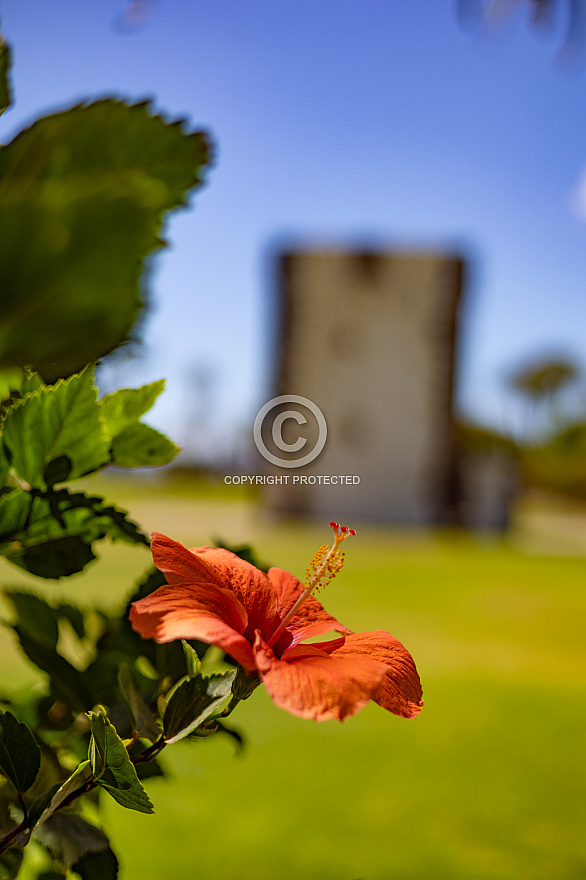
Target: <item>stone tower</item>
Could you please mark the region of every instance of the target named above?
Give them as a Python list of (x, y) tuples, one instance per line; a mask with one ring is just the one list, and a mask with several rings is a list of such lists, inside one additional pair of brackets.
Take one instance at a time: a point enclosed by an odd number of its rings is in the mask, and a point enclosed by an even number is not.
[[(370, 521), (422, 526), (453, 521), (455, 498), (455, 446), (452, 401), (458, 308), (462, 288), (463, 262), (459, 257), (433, 253), (385, 252), (330, 250), (299, 250), (280, 256), (281, 341), (275, 395), (300, 395), (321, 408), (327, 424), (327, 441), (317, 459), (302, 467), (268, 466), (267, 473), (289, 477), (265, 488), (266, 505), (274, 512), (355, 522)], [(283, 441), (292, 443), (302, 435), (309, 450), (316, 444), (318, 427), (311, 412), (300, 409), (306, 421), (300, 424), (285, 413), (281, 421)], [(329, 482), (317, 479), (334, 475), (358, 477), (351, 482)]]

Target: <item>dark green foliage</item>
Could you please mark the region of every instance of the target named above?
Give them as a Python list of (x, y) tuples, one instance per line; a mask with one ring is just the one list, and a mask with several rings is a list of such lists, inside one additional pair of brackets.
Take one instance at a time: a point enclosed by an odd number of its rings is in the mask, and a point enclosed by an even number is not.
[(107, 851), (109, 847), (109, 840), (103, 831), (79, 816), (56, 813), (47, 818), (46, 822), (36, 827), (35, 836), (49, 851), (56, 858), (68, 869), (77, 864), (86, 854)]
[(152, 713), (140, 694), (134, 683), (128, 666), (123, 663), (118, 674), (118, 684), (129, 711), (133, 727), (141, 737), (145, 738), (154, 743), (160, 736), (161, 730), (156, 724)]
[(0, 496), (0, 554), (36, 576), (58, 578), (78, 572), (95, 558), (93, 543), (104, 538), (148, 545), (147, 537), (121, 511), (97, 498), (55, 487), (112, 463), (128, 467), (164, 464), (179, 451), (171, 441), (138, 420), (154, 402), (165, 384), (161, 381), (136, 389), (123, 389), (98, 401), (92, 369), (88, 367), (80, 374), (51, 386), (44, 385), (36, 374), (28, 374), (26, 381), (7, 408), (0, 438), (0, 479), (10, 478)]
[(139, 780), (134, 766), (125, 747), (102, 707), (98, 707), (98, 711), (90, 713), (89, 717), (92, 734), (89, 752), (93, 775), (100, 785), (119, 803), (124, 807), (146, 813), (154, 812), (152, 804)]
[(91, 782), (92, 772), (89, 760), (84, 760), (76, 769), (61, 785), (54, 786), (33, 804), (31, 811), (31, 823), (35, 828), (35, 835), (39, 836), (41, 827), (75, 792)]
[(147, 104), (130, 105), (107, 98), (40, 119), (0, 151), (0, 209), (3, 221), (0, 225), (0, 287), (3, 291), (3, 311), (0, 320), (0, 366), (33, 366), (49, 382), (72, 374), (102, 357), (127, 340), (143, 302), (141, 279), (145, 257), (161, 245), (160, 232), (165, 212), (184, 204), (186, 193), (198, 185), (210, 154), (205, 135), (199, 132), (186, 134), (180, 123), (170, 124), (150, 112)]
[(207, 677), (198, 676), (188, 679), (181, 684), (173, 694), (167, 706), (164, 718), (164, 730), (166, 743), (172, 743), (186, 737), (197, 727), (209, 719), (230, 694), (235, 675), (235, 669), (228, 672)]
[(37, 875), (36, 880), (63, 880), (64, 874), (53, 871), (47, 871)]
[(59, 633), (58, 618), (53, 607), (40, 597), (32, 593), (26, 592), (5, 590), (4, 595), (11, 603), (15, 612), (18, 623), (27, 634), (41, 645), (50, 648), (56, 648)]
[(118, 876), (118, 861), (112, 850), (109, 848), (95, 852), (88, 852), (71, 867), (83, 880), (115, 880)]
[(107, 537), (133, 544), (137, 543), (148, 546), (148, 540), (133, 522), (127, 519), (125, 513), (111, 506), (106, 507), (102, 498), (69, 492), (66, 488), (42, 493), (15, 489), (0, 500), (0, 551), (8, 560), (40, 577), (57, 578), (78, 572), (95, 557), (92, 548), (93, 542)]
[(48, 647), (26, 633), (24, 629), (15, 625), (13, 628), (27, 657), (37, 666), (49, 675), (52, 689), (57, 697), (62, 700), (77, 713), (87, 711), (94, 703), (93, 692), (89, 677), (81, 672), (58, 653), (56, 649)]
[[(144, 278), (152, 252), (164, 245), (161, 229), (168, 212), (186, 203), (188, 193), (200, 184), (210, 151), (203, 133), (186, 133), (182, 122), (170, 124), (143, 105), (106, 98), (40, 119), (0, 149), (0, 506), (0, 556), (40, 578), (58, 578), (77, 573), (95, 558), (94, 545), (103, 538), (148, 546), (148, 539), (126, 513), (103, 499), (64, 486), (110, 465), (128, 468), (165, 465), (179, 452), (173, 442), (141, 420), (164, 388), (163, 380), (135, 389), (122, 389), (99, 400), (94, 380), (95, 362), (131, 338), (133, 327), (146, 298)], [(124, 807), (150, 814), (154, 808), (140, 780), (163, 775), (156, 758), (167, 744), (183, 738), (225, 732), (239, 740), (239, 735), (222, 727), (218, 712), (231, 696), (236, 670), (202, 677), (201, 664), (209, 646), (195, 641), (159, 645), (133, 631), (128, 618), (129, 605), (166, 583), (163, 575), (154, 568), (139, 584), (126, 606), (115, 612), (81, 608), (14, 588), (4, 591), (12, 616), (11, 628), (26, 657), (46, 675), (44, 691), (18, 696), (0, 716), (0, 880), (12, 880), (19, 874), (23, 849), (32, 837), (50, 855), (37, 880), (76, 876), (84, 880), (117, 880), (118, 862), (105, 833), (90, 821), (92, 810), (79, 811), (82, 797), (98, 808), (104, 791)], [(0, 37), (0, 114), (10, 103), (10, 51)]]
[(40, 767), (40, 750), (32, 733), (26, 724), (18, 721), (12, 713), (0, 711), (0, 770), (5, 777), (9, 779), (19, 793), (24, 793), (33, 785)]

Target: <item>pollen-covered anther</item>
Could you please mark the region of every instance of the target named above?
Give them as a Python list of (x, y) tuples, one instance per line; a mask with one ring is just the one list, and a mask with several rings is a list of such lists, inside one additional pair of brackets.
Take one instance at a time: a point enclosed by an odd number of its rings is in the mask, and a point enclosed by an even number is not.
[(338, 523), (333, 522), (329, 525), (334, 529), (335, 539), (331, 546), (325, 544), (319, 547), (306, 570), (306, 582), (303, 590), (271, 636), (268, 642), (269, 647), (275, 644), (279, 637), (295, 614), (311, 594), (328, 585), (332, 579), (336, 576), (343, 566), (345, 554), (338, 550), (340, 543), (352, 534), (356, 534), (354, 530), (343, 526), (344, 532)]

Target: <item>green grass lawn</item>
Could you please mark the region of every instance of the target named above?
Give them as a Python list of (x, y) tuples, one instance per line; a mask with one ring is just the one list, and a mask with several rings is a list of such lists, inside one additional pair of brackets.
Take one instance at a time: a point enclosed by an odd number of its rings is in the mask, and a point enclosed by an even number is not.
[[(146, 783), (157, 813), (151, 817), (123, 810), (113, 800), (104, 801), (104, 822), (122, 862), (121, 880), (158, 880), (171, 877), (223, 880), (389, 880), (581, 880), (586, 874), (586, 558), (527, 555), (501, 541), (481, 541), (456, 535), (417, 536), (378, 529), (363, 529), (348, 545), (345, 569), (320, 597), (328, 609), (352, 629), (387, 629), (405, 643), (416, 659), (423, 683), (425, 707), (419, 718), (407, 722), (372, 705), (342, 724), (301, 721), (275, 707), (261, 687), (231, 718), (249, 741), (245, 754), (236, 757), (230, 740), (218, 738), (173, 746), (163, 756), (170, 778)], [(264, 526), (245, 499), (230, 507), (223, 499), (207, 501), (135, 498), (130, 505), (137, 518), (193, 545), (220, 533), (230, 542), (252, 539), (261, 557), (302, 577), (314, 549), (328, 538), (327, 529)], [(108, 605), (118, 600), (149, 561), (148, 552), (108, 546), (88, 577), (50, 586), (51, 593)], [(15, 688), (30, 681), (31, 672), (3, 635), (0, 647), (5, 674)], [(15, 569), (2, 565), (2, 583), (13, 584), (27, 580)]]

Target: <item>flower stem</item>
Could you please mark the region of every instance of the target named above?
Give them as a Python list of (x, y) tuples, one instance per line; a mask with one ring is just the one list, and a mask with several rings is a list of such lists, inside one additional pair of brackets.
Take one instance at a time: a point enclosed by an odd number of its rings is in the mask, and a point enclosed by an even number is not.
[[(26, 805), (21, 794), (19, 794), (19, 800), (24, 813), (24, 818), (17, 826), (0, 839), (0, 856), (15, 842), (20, 835), (32, 830)], [(153, 760), (166, 745), (163, 734), (154, 744), (130, 759), (134, 766)], [(70, 805), (80, 797), (86, 794), (98, 786), (99, 781), (93, 779), (88, 781), (70, 793), (59, 805), (54, 812), (59, 812)]]

